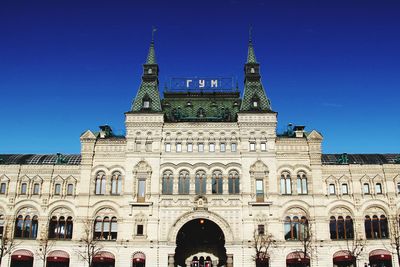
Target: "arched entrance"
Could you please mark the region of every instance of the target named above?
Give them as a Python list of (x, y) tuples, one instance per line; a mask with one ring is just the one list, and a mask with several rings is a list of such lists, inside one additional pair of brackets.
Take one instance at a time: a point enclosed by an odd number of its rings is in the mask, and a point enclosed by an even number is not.
[(184, 266), (189, 267), (193, 266), (204, 267), (214, 267), (226, 265), (227, 257), (225, 247), (225, 237), (223, 232), (219, 226), (211, 220), (200, 218), (196, 218), (183, 225), (178, 232), (176, 240), (176, 245), (177, 245), (174, 258), (175, 266)]
[(369, 262), (371, 267), (392, 267), (392, 259), (391, 254), (389, 251), (382, 249), (378, 249), (370, 252), (369, 257)]
[(27, 250), (21, 249), (13, 252), (11, 256), (11, 267), (31, 267), (33, 266), (33, 262), (34, 256), (32, 252)]

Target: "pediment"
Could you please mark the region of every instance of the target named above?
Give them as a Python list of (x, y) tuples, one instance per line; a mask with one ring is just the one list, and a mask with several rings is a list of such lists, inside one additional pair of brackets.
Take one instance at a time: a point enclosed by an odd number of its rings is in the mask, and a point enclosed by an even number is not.
[(308, 134), (307, 139), (310, 140), (323, 140), (323, 136), (318, 132), (314, 130), (313, 130)]
[(80, 137), (80, 139), (96, 139), (96, 136), (92, 131), (88, 130), (87, 131), (83, 133)]

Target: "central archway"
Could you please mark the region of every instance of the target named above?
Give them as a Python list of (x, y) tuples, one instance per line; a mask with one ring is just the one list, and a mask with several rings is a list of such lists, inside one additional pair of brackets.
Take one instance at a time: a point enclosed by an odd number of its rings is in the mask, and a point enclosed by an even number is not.
[(176, 266), (183, 266), (190, 267), (190, 263), (188, 266), (188, 258), (190, 262), (192, 256), (195, 260), (199, 260), (201, 264), (205, 264), (201, 262), (211, 258), (210, 255), (213, 255), (214, 261), (213, 267), (226, 265), (226, 260), (227, 258), (225, 246), (225, 237), (223, 231), (217, 224), (210, 220), (203, 218), (196, 218), (185, 223), (180, 229), (176, 237), (176, 247), (174, 261)]

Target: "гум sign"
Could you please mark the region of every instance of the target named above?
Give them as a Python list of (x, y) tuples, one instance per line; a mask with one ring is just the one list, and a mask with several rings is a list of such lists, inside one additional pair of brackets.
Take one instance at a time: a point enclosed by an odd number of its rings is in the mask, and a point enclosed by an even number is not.
[(233, 89), (233, 78), (205, 78), (191, 77), (186, 78), (171, 78), (171, 89), (180, 90), (222, 90)]

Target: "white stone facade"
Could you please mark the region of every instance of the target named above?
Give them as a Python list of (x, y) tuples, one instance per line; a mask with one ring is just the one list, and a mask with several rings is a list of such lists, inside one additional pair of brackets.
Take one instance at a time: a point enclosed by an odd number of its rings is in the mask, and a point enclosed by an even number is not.
[[(197, 218), (211, 220), (222, 229), (225, 239), (226, 254), (233, 259), (233, 265), (228, 261), (229, 266), (240, 267), (255, 266), (253, 240), (254, 231), (261, 225), (273, 236), (274, 244), (269, 250), (270, 266), (286, 266), (286, 258), (289, 253), (302, 249), (301, 241), (285, 241), (284, 222), (287, 216), (306, 216), (310, 222), (312, 234), (311, 266), (333, 266), (332, 258), (336, 252), (348, 249), (349, 242), (345, 240), (331, 240), (329, 224), (331, 216), (351, 216), (357, 235), (365, 239), (365, 215), (384, 215), (390, 219), (399, 216), (400, 202), (398, 184), (400, 180), (400, 165), (392, 163), (384, 164), (322, 164), (321, 155), (322, 136), (316, 130), (309, 133), (297, 132), (297, 137), (276, 136), (276, 113), (239, 113), (237, 122), (165, 123), (162, 114), (152, 113), (126, 113), (126, 138), (102, 137), (88, 131), (81, 136), (81, 163), (77, 165), (56, 164), (52, 165), (12, 165), (0, 164), (0, 181), (6, 184), (6, 191), (0, 194), (0, 210), (11, 230), (15, 231), (15, 220), (20, 213), (27, 213), (38, 216), (39, 225), (36, 239), (15, 239), (20, 243), (13, 250), (26, 249), (35, 254), (33, 267), (44, 266), (37, 254), (39, 239), (54, 214), (64, 214), (73, 217), (73, 232), (71, 240), (56, 241), (51, 250), (63, 250), (70, 255), (70, 266), (88, 266), (75, 252), (81, 250), (84, 222), (100, 216), (116, 217), (118, 222), (117, 239), (99, 242), (103, 251), (111, 252), (115, 257), (115, 267), (132, 266), (132, 258), (135, 252), (145, 253), (147, 267), (172, 266), (178, 232), (188, 222)], [(358, 267), (369, 261), (369, 253), (377, 248), (392, 252), (392, 266), (398, 266), (390, 229), (388, 238), (366, 240), (365, 247), (358, 260)], [(195, 188), (195, 173), (200, 170), (206, 173), (206, 191), (200, 200)], [(188, 194), (180, 194), (178, 182), (179, 173), (184, 170), (189, 173), (190, 185)], [(222, 194), (212, 194), (211, 178), (214, 171), (222, 173)], [(164, 171), (169, 171), (173, 177), (172, 194), (162, 194), (162, 179)], [(229, 193), (228, 175), (232, 171), (239, 173), (239, 193)], [(122, 181), (120, 194), (111, 194), (112, 176), (115, 171), (121, 174)], [(96, 174), (104, 171), (106, 180), (104, 194), (96, 194)], [(281, 173), (290, 173), (291, 191), (285, 193), (281, 186)], [(307, 188), (298, 195), (297, 182), (298, 174), (304, 174), (307, 179)], [(143, 199), (138, 197), (139, 179), (144, 181), (145, 194)], [(256, 195), (257, 180), (262, 180), (263, 196)], [(33, 183), (40, 183), (40, 193), (34, 194)], [(8, 266), (11, 258), (8, 254), (3, 260), (2, 266)], [(27, 184), (26, 193), (21, 194), (22, 182)], [(364, 183), (369, 183), (370, 192), (364, 192)], [(56, 193), (55, 184), (61, 184), (61, 193)], [(204, 144), (204, 152), (198, 151), (198, 143)], [(73, 192), (68, 191), (68, 184), (73, 184)], [(192, 144), (193, 152), (188, 152), (188, 144)], [(144, 227), (138, 236), (138, 224)], [(165, 151), (167, 143), (171, 151)]]

